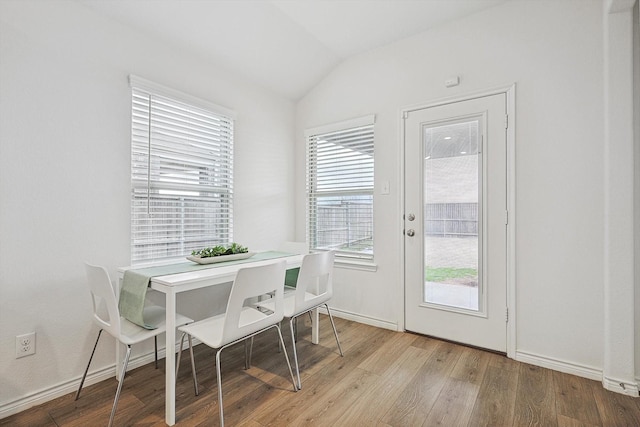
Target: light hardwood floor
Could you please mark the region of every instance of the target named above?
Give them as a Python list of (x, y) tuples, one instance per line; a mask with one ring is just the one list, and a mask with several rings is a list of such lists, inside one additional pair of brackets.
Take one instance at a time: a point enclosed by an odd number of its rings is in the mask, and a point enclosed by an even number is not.
[[(340, 358), (327, 317), (321, 316), (321, 345), (310, 345), (309, 319), (299, 326), (299, 351), (303, 389), (295, 393), (277, 346), (275, 331), (268, 332), (256, 339), (252, 367), (244, 371), (244, 347), (240, 345), (223, 351), (222, 361), (225, 423), (231, 426), (402, 426), (640, 426), (640, 399), (609, 392), (597, 382), (514, 361), (504, 356), (409, 333), (398, 333), (340, 319), (336, 321), (345, 356)], [(115, 378), (85, 388), (79, 402), (70, 394), (0, 421), (0, 426), (99, 426), (107, 424), (116, 385)], [(184, 355), (177, 386), (177, 426), (218, 426), (217, 393), (213, 350), (201, 345), (195, 348), (200, 395), (194, 396), (187, 351)], [(116, 426), (164, 426), (164, 368), (162, 360), (158, 370), (150, 364), (131, 371), (125, 381), (115, 421)]]

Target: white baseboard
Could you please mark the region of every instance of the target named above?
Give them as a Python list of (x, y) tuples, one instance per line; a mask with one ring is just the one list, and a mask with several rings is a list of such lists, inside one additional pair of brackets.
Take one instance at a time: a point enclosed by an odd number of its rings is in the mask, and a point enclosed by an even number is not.
[[(399, 331), (397, 322), (392, 322), (376, 318), (339, 309), (331, 307), (331, 314), (337, 317), (365, 324), (372, 326), (395, 331)], [(321, 313), (326, 314), (326, 310), (323, 306), (319, 310)]]
[(638, 386), (640, 382), (638, 378), (635, 379), (636, 383), (603, 377), (603, 370), (562, 360), (547, 357), (520, 351), (516, 353), (515, 360), (573, 375), (590, 379), (600, 381), (605, 389), (611, 391), (635, 397), (640, 397), (640, 390)]
[[(80, 382), (80, 378), (60, 383), (54, 386), (31, 393), (23, 397), (6, 403), (0, 406), (0, 419), (13, 415), (33, 407), (47, 402), (64, 395), (77, 391)], [(85, 381), (85, 385), (93, 384), (106, 379), (115, 375), (115, 365), (88, 374)]]
[(607, 390), (635, 397), (640, 396), (639, 391), (637, 379), (635, 384), (606, 377), (602, 379), (603, 387)]
[(550, 369), (557, 371), (574, 375), (594, 380), (601, 381), (603, 373), (601, 369), (599, 369), (566, 361), (521, 351), (516, 351), (515, 360)]
[[(13, 415), (33, 407), (47, 402), (70, 393), (75, 393), (80, 383), (81, 376), (72, 380), (63, 382), (53, 386), (34, 392), (15, 400), (0, 405), (0, 419)], [(83, 388), (96, 383), (115, 377), (115, 362), (114, 364), (101, 369), (97, 371), (90, 371), (87, 375)], [(137, 368), (155, 361), (153, 352), (130, 359), (127, 371)], [(164, 358), (166, 353), (164, 349), (158, 349), (158, 359)], [(198, 345), (200, 341), (194, 340), (193, 345)], [(174, 350), (177, 352), (179, 348), (179, 342)], [(82, 400), (84, 395), (80, 395)]]

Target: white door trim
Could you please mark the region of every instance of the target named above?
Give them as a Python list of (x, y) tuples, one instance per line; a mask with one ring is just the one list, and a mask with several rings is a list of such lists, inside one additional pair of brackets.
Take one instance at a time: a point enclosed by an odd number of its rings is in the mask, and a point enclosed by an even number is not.
[(516, 325), (517, 318), (516, 291), (516, 210), (515, 135), (515, 99), (516, 83), (510, 85), (457, 96), (438, 99), (428, 102), (401, 108), (399, 114), (400, 180), (400, 206), (399, 213), (400, 231), (398, 235), (398, 245), (400, 249), (400, 259), (402, 267), (399, 272), (399, 280), (402, 285), (400, 295), (401, 315), (398, 321), (398, 330), (405, 330), (405, 286), (404, 261), (405, 257), (404, 248), (404, 237), (402, 232), (405, 201), (405, 166), (404, 162), (405, 154), (404, 141), (406, 129), (404, 119), (409, 112), (498, 94), (505, 94), (507, 102), (506, 142), (507, 146), (507, 202), (508, 212), (507, 235), (507, 302), (508, 316), (506, 341), (507, 345), (507, 357), (515, 358), (517, 346)]

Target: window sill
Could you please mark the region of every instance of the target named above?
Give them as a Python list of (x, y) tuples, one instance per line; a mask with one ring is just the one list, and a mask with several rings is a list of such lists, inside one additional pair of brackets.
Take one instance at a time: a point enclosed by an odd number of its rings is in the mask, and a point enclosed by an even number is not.
[(366, 260), (368, 261), (336, 257), (333, 265), (337, 268), (351, 269), (356, 270), (373, 272), (377, 271), (377, 264), (372, 260)]

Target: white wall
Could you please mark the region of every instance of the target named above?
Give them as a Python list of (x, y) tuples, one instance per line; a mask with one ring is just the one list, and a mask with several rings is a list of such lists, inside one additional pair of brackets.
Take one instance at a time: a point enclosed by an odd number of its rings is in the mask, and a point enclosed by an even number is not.
[[(600, 0), (544, 1), (512, 1), (346, 61), (297, 104), (297, 163), (304, 164), (304, 129), (367, 114), (376, 114), (376, 186), (384, 180), (391, 180), (391, 195), (382, 195), (376, 189), (375, 206), (375, 257), (379, 268), (375, 273), (341, 269), (336, 273), (335, 297), (332, 304), (336, 309), (356, 313), (390, 324), (402, 323), (400, 239), (401, 235), (400, 186), (400, 129), (399, 110), (404, 107), (516, 83), (516, 176), (517, 352), (563, 362), (585, 369), (602, 369), (603, 357), (603, 42), (602, 4)], [(297, 238), (304, 236), (304, 204), (297, 201)], [(450, 89), (444, 88), (444, 79), (452, 75), (460, 75), (461, 85)], [(299, 194), (304, 182), (304, 169), (300, 167), (296, 171)]]
[[(236, 110), (236, 167), (235, 240), (258, 248), (295, 237), (304, 240), (304, 129), (369, 114), (376, 114), (376, 185), (390, 180), (390, 195), (375, 194), (376, 273), (338, 268), (333, 307), (389, 327), (403, 323), (401, 291), (400, 131), (399, 110), (406, 106), (516, 83), (517, 273), (517, 350), (522, 354), (536, 355), (590, 369), (602, 368), (603, 324), (603, 105), (603, 47), (602, 4), (600, 0), (524, 1), (516, 0), (346, 61), (298, 103), (295, 113), (292, 103), (239, 79), (219, 65), (205, 62), (98, 16), (74, 2), (0, 1), (0, 415), (33, 396), (73, 383), (81, 374), (97, 330), (89, 325), (90, 310), (81, 260), (103, 263), (111, 269), (129, 263), (129, 148), (130, 94), (126, 76), (132, 73)], [(14, 336), (36, 330), (37, 355), (14, 359)], [(94, 369), (111, 367), (114, 352), (110, 340), (103, 340), (94, 363)], [(196, 316), (210, 310), (198, 294), (182, 300), (178, 308)], [(442, 82), (450, 75), (461, 75), (461, 86), (447, 90)], [(295, 138), (295, 159), (291, 149)]]
[[(47, 1), (35, 2), (4, 1), (0, 3), (0, 387), (0, 415), (37, 393), (43, 394), (79, 379), (98, 331), (90, 324), (90, 300), (84, 282), (83, 259), (105, 265), (114, 273), (117, 266), (129, 265), (130, 125), (130, 92), (127, 76), (131, 73), (237, 111), (235, 130), (235, 240), (250, 247), (265, 248), (275, 242), (292, 239), (294, 232), (293, 175), (294, 103), (245, 82), (216, 64), (208, 63), (100, 17), (76, 2)], [(15, 360), (14, 336), (32, 331), (37, 332), (37, 354)], [(111, 366), (114, 361), (112, 339), (102, 339), (91, 371)], [(195, 317), (212, 309), (198, 295), (192, 295), (178, 306)], [(138, 355), (151, 350), (152, 345), (133, 352)]]

